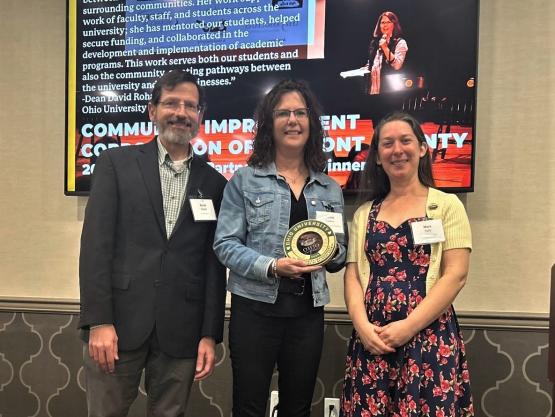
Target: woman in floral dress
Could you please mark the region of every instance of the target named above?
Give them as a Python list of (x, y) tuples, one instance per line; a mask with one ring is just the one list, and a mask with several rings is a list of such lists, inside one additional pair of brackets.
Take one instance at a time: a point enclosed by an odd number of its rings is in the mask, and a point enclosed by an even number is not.
[(361, 184), (368, 200), (354, 214), (348, 251), (345, 278), (345, 300), (354, 328), (348, 349), (344, 384), (341, 402), (342, 417), (398, 416), (465, 417), (474, 416), (464, 344), (452, 303), (465, 283), (468, 270), (471, 242), (470, 226), (463, 205), (456, 197), (434, 189), (430, 158), (424, 135), (419, 124), (412, 116), (402, 113), (393, 113), (380, 122), (375, 130), (365, 169), (365, 178)]

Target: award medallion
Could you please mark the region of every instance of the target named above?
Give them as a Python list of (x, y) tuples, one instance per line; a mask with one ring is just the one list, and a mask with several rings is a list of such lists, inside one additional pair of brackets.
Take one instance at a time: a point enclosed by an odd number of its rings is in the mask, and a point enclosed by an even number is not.
[(284, 251), (286, 256), (290, 258), (302, 260), (308, 265), (322, 265), (328, 262), (335, 254), (337, 241), (336, 237), (332, 229), (326, 223), (316, 220), (304, 220), (291, 227), (286, 234), (284, 240)]

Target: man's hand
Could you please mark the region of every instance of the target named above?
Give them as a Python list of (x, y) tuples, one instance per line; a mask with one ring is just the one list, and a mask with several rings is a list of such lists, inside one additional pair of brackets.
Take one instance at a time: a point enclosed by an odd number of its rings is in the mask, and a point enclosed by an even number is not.
[(89, 346), (89, 355), (100, 367), (105, 372), (110, 373), (114, 372), (115, 366), (115, 361), (119, 359), (117, 342), (118, 338), (115, 329), (113, 325), (101, 325), (90, 330), (88, 348)]
[(198, 352), (195, 371), (195, 375), (194, 380), (196, 381), (204, 379), (212, 373), (214, 367), (215, 357), (215, 342), (213, 338), (209, 337), (203, 337), (200, 341), (198, 347)]

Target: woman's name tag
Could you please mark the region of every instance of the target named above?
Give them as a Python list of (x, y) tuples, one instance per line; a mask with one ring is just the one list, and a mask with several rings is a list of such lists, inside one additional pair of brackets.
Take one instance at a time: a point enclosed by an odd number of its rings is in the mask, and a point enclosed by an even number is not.
[(195, 222), (212, 221), (216, 221), (217, 219), (213, 203), (211, 199), (192, 199), (191, 197), (190, 201), (193, 217)]
[(326, 223), (333, 231), (336, 234), (344, 234), (343, 223), (343, 218), (342, 213), (333, 212), (325, 211), (316, 211), (316, 220)]
[(413, 239), (415, 244), (427, 244), (443, 242), (445, 241), (445, 237), (441, 219), (433, 219), (429, 220), (414, 222), (410, 223), (412, 231)]

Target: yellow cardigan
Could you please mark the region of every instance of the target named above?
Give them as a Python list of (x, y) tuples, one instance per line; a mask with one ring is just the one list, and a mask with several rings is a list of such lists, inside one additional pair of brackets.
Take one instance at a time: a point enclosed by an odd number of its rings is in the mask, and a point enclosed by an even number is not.
[[(456, 248), (472, 248), (470, 225), (462, 202), (454, 195), (445, 193), (433, 188), (429, 188), (426, 206), (426, 214), (429, 219), (442, 219), (445, 236), (445, 242), (431, 244), (430, 263), (426, 278), (426, 294), (439, 279), (441, 273), (440, 269), (443, 251)], [(370, 273), (370, 264), (364, 249), (364, 244), (366, 239), (367, 225), (369, 213), (372, 206), (372, 201), (368, 201), (360, 206), (354, 214), (350, 230), (347, 258), (346, 263), (353, 262), (357, 263), (357, 269), (362, 287), (365, 291), (369, 281)]]

